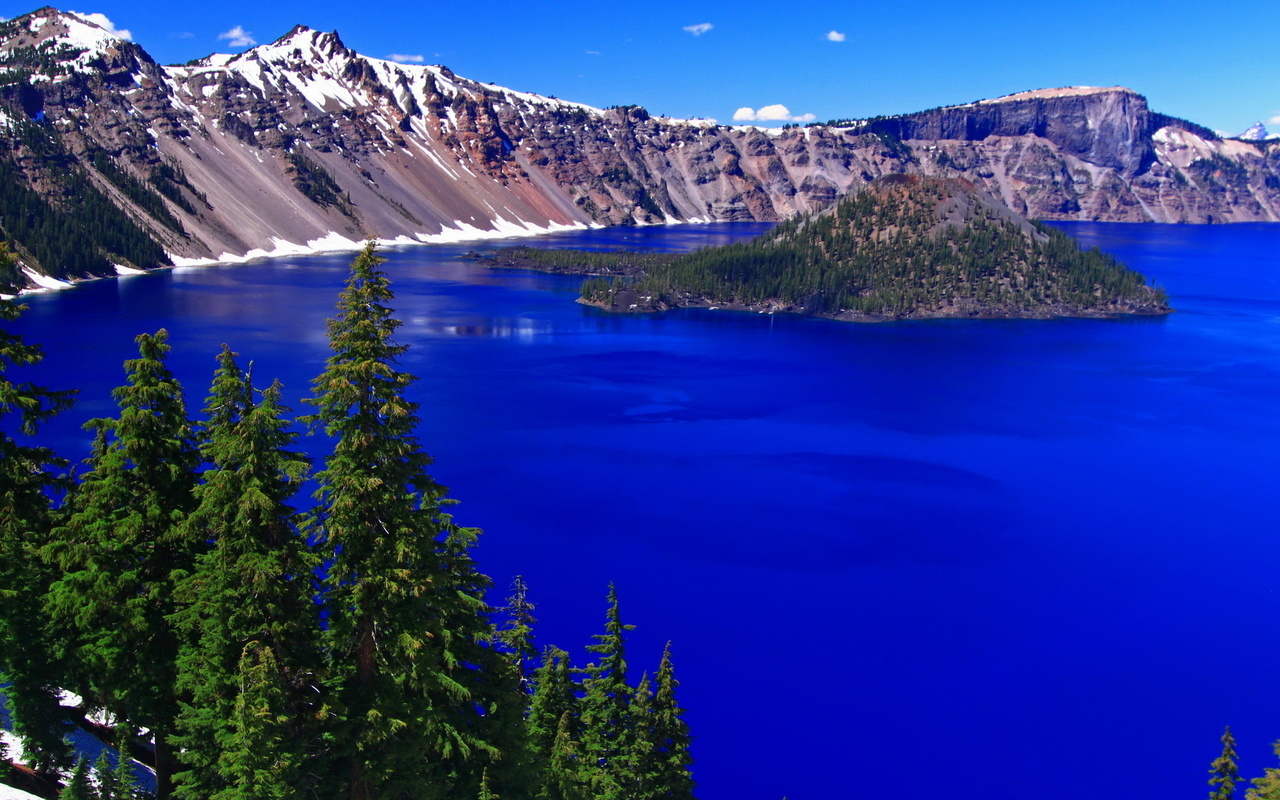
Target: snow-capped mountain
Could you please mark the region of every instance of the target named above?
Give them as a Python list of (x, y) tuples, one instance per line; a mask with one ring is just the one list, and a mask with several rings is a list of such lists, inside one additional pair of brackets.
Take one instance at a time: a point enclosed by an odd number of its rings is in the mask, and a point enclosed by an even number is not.
[(1253, 141), (1257, 142), (1280, 139), (1280, 133), (1269, 133), (1264, 123), (1260, 120), (1245, 131), (1234, 138), (1246, 141)]
[(884, 119), (782, 130), (656, 118), (635, 105), (601, 109), (467, 80), (440, 66), (405, 65), (361, 55), (345, 47), (338, 35), (298, 26), (275, 42), (235, 55), (215, 55), (186, 66), (160, 66), (139, 46), (112, 35), (86, 18), (45, 8), (0, 25), (0, 169), (56, 206), (61, 168), (77, 171), (176, 259), (237, 259), (256, 254), (349, 245), (367, 236), (410, 242), (519, 234), (570, 227), (697, 220), (778, 219), (817, 208), (885, 173), (910, 172), (964, 176), (1001, 197), (1020, 213), (1040, 218), (1191, 222), (1280, 219), (1280, 147), (1219, 138), (1208, 130), (1149, 111), (1142, 96), (1121, 87), (1038, 90), (983, 102)]

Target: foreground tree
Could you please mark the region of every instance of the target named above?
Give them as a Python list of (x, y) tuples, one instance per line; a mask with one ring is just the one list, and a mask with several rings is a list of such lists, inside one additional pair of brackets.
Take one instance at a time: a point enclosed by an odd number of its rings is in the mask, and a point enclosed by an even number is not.
[[(484, 719), (492, 698), (478, 696), (477, 687), (487, 680), (475, 649), (489, 647), (495, 635), (475, 592), (485, 583), (464, 555), (475, 533), (458, 527), (445, 510), (452, 501), (427, 472), (431, 460), (416, 441), (417, 406), (404, 397), (414, 378), (395, 367), (406, 348), (391, 339), (399, 324), (388, 305), (393, 297), (371, 241), (353, 262), (351, 275), (328, 328), (332, 354), (315, 384), (314, 413), (308, 420), (335, 439), (332, 456), (319, 474), (314, 529), (332, 563), (324, 582), (333, 686), (342, 714), (333, 735), (338, 795), (357, 800), (478, 796), (484, 769), (503, 756)], [(516, 793), (498, 784), (491, 771), (488, 791), (513, 800)]]
[[(185, 699), (177, 723), (184, 770), (176, 776), (176, 795), (183, 798), (234, 797), (236, 791), (254, 792), (261, 770), (225, 764), (224, 753), (239, 752), (279, 765), (272, 781), (294, 781), (294, 791), (302, 791), (300, 763), (317, 746), (319, 619), (311, 577), (318, 563), (294, 525), (295, 509), (288, 503), (308, 471), (307, 459), (290, 449), (298, 436), (289, 429), (277, 382), (257, 396), (249, 376), (238, 367), (233, 353), (224, 345), (206, 406), (202, 452), (211, 465), (195, 491), (199, 504), (184, 522), (188, 538), (211, 541), (214, 549), (197, 557), (193, 573), (176, 588), (182, 607), (174, 619), (183, 635), (176, 680)], [(278, 686), (280, 708), (262, 714), (248, 727), (239, 708), (249, 687)], [(278, 786), (261, 797), (279, 795)]]
[(121, 410), (118, 419), (94, 419), (85, 426), (96, 433), (88, 471), (68, 501), (68, 515), (41, 553), (62, 571), (46, 597), (53, 622), (73, 637), (67, 652), (77, 665), (78, 690), (121, 719), (149, 729), (154, 739), (157, 796), (163, 800), (170, 794), (173, 765), (170, 738), (178, 708), (174, 676), (180, 638), (170, 619), (175, 610), (175, 581), (190, 571), (205, 542), (192, 538), (181, 523), (193, 507), (199, 459), (179, 384), (165, 365), (167, 332), (138, 336), (139, 358), (125, 362), (128, 384), (113, 392)]
[(691, 735), (676, 697), (676, 690), (678, 686), (671, 658), (671, 646), (669, 642), (663, 652), (656, 678), (656, 688), (651, 708), (651, 715), (643, 729), (642, 741), (645, 760), (650, 767), (644, 774), (646, 790), (640, 798), (668, 798), (672, 800), (692, 800), (694, 785), (691, 769), (693, 759), (690, 752)]
[[(48, 491), (65, 487), (57, 472), (67, 464), (48, 448), (20, 443), (13, 435), (34, 436), (43, 422), (71, 405), (73, 392), (52, 390), (26, 382), (16, 382), (9, 377), (9, 369), (36, 364), (43, 358), (39, 348), (24, 343), (21, 337), (0, 329), (0, 422), (5, 426), (0, 429), (0, 680), (9, 682), (6, 693), (15, 718), (15, 731), (22, 737), (30, 765), (45, 772), (69, 765), (70, 751), (63, 741), (64, 723), (60, 709), (57, 681), (62, 669), (55, 656), (56, 647), (42, 599), (56, 573), (36, 556), (47, 538), (53, 522)], [(0, 322), (13, 322), (24, 308), (0, 297)], [(0, 267), (13, 264), (6, 247), (0, 242)]]
[[(1263, 776), (1252, 779), (1252, 785), (1246, 793), (1246, 800), (1280, 800), (1280, 768), (1274, 767), (1264, 768)], [(1280, 741), (1273, 743), (1273, 751), (1280, 757)]]
[(1228, 725), (1221, 739), (1223, 747), (1221, 755), (1211, 763), (1210, 771), (1211, 777), (1208, 782), (1211, 789), (1209, 800), (1231, 800), (1234, 795), (1236, 785), (1241, 781), (1237, 763), (1236, 743)]

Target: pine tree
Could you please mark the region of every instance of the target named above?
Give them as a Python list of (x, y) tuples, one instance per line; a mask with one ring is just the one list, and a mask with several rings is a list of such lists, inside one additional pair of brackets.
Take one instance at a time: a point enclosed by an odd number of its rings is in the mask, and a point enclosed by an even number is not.
[(537, 796), (549, 800), (594, 800), (598, 795), (591, 793), (586, 783), (583, 766), (579, 752), (580, 747), (571, 734), (573, 723), (570, 712), (565, 712), (558, 723), (546, 769), (545, 781)]
[[(1263, 776), (1252, 779), (1252, 785), (1246, 793), (1246, 800), (1280, 800), (1280, 768), (1274, 767), (1264, 768)], [(1273, 743), (1273, 751), (1280, 757), (1280, 741)]]
[(1228, 725), (1221, 739), (1223, 747), (1221, 755), (1211, 763), (1210, 771), (1211, 777), (1208, 782), (1211, 789), (1210, 800), (1230, 800), (1234, 795), (1236, 785), (1241, 781), (1237, 763), (1236, 743)]
[(569, 737), (577, 739), (575, 687), (570, 672), (567, 653), (553, 646), (548, 646), (544, 652), (542, 664), (533, 675), (533, 692), (526, 724), (529, 732), (528, 741), (534, 763), (545, 764), (549, 762), (559, 728), (567, 716)]
[(599, 662), (590, 664), (583, 670), (583, 696), (581, 700), (582, 752), (583, 760), (592, 766), (588, 773), (593, 797), (603, 800), (624, 796), (619, 781), (622, 764), (618, 759), (624, 754), (629, 722), (630, 688), (627, 682), (627, 666), (625, 658), (625, 632), (634, 628), (621, 622), (616, 588), (610, 583), (608, 594), (609, 605), (604, 634), (596, 634), (597, 644), (587, 645), (587, 650), (600, 655)]
[(528, 687), (530, 675), (536, 667), (537, 650), (534, 644), (533, 628), (536, 623), (533, 613), (535, 606), (527, 597), (528, 588), (522, 576), (517, 575), (512, 582), (510, 595), (506, 606), (502, 609), (505, 619), (505, 625), (499, 629), (498, 636), (500, 642), (510, 653), (519, 673), (522, 686)]
[[(10, 684), (5, 691), (14, 716), (15, 730), (23, 739), (29, 762), (38, 769), (49, 773), (70, 763), (70, 752), (63, 739), (65, 725), (59, 705), (58, 677), (64, 670), (54, 655), (58, 650), (41, 600), (55, 573), (36, 556), (53, 526), (48, 490), (63, 488), (64, 483), (55, 472), (67, 464), (48, 448), (19, 444), (10, 432), (33, 436), (43, 422), (71, 405), (73, 392), (52, 390), (29, 383), (16, 383), (6, 375), (10, 368), (36, 364), (43, 358), (39, 348), (24, 343), (21, 337), (0, 329), (0, 420), (7, 429), (0, 429), (0, 676)], [(12, 322), (24, 307), (0, 297), (0, 322)], [(13, 263), (4, 244), (0, 242), (0, 269)]]
[(352, 264), (352, 273), (328, 328), (332, 354), (315, 385), (315, 413), (308, 419), (335, 439), (333, 454), (317, 477), (318, 485), (315, 529), (332, 564), (324, 581), (333, 679), (343, 718), (333, 736), (337, 746), (339, 795), (355, 800), (476, 794), (483, 769), (503, 754), (484, 735), (483, 712), (474, 704), (478, 665), (457, 655), (480, 642), (492, 642), (493, 632), (469, 582), (481, 580), (479, 575), (461, 576), (461, 556), (474, 534), (457, 527), (445, 510), (450, 503), (443, 488), (426, 471), (432, 461), (416, 442), (417, 406), (404, 397), (414, 377), (395, 368), (406, 348), (391, 340), (399, 324), (388, 305), (393, 297), (372, 241)]
[(226, 737), (226, 748), (219, 757), (219, 772), (228, 783), (210, 796), (210, 800), (294, 800), (306, 794), (301, 755), (295, 743), (291, 741), (291, 723), (288, 693), (281, 669), (270, 647), (254, 641), (244, 647), (238, 670), (240, 684), (236, 696), (232, 722), (235, 735)]
[(88, 471), (68, 501), (69, 515), (41, 554), (63, 570), (46, 597), (53, 621), (76, 637), (71, 652), (81, 671), (80, 693), (97, 699), (115, 716), (151, 730), (154, 740), (158, 799), (168, 798), (173, 765), (169, 740), (178, 708), (174, 677), (179, 640), (170, 617), (175, 610), (174, 581), (189, 571), (204, 543), (185, 538), (181, 522), (194, 505), (193, 493), (199, 461), (180, 386), (163, 362), (169, 350), (166, 331), (138, 337), (139, 358), (125, 362), (128, 384), (113, 393), (120, 407), (119, 419), (94, 419), (85, 426), (96, 433)]
[(690, 751), (691, 736), (676, 698), (676, 690), (679, 684), (675, 677), (670, 651), (671, 647), (669, 642), (663, 652), (656, 679), (656, 689), (652, 705), (652, 717), (646, 733), (650, 739), (654, 768), (653, 784), (657, 789), (657, 793), (644, 795), (645, 798), (668, 798), (672, 800), (692, 800), (694, 783), (690, 769), (693, 760)]
[(100, 753), (92, 769), (96, 785), (96, 793), (99, 800), (117, 800), (120, 796), (119, 776), (117, 770), (112, 763), (105, 748)]
[(87, 763), (84, 759), (78, 760), (68, 781), (59, 794), (59, 800), (99, 800), (97, 792), (89, 779), (89, 771)]
[(211, 465), (195, 492), (200, 505), (185, 520), (188, 538), (213, 541), (213, 549), (197, 557), (194, 572), (176, 588), (183, 607), (174, 617), (184, 639), (178, 662), (178, 686), (186, 698), (177, 721), (184, 770), (175, 775), (177, 797), (204, 800), (244, 778), (226, 774), (218, 754), (243, 745), (235, 711), (244, 681), (242, 659), (251, 643), (278, 668), (287, 712), (270, 717), (283, 726), (273, 758), (296, 765), (316, 735), (316, 673), (319, 667), (318, 619), (311, 576), (318, 563), (292, 522), (296, 513), (288, 502), (307, 472), (307, 459), (289, 449), (297, 438), (283, 418), (288, 410), (280, 404), (281, 385), (274, 383), (256, 400), (250, 377), (240, 370), (230, 349), (224, 346), (205, 411), (203, 454)]

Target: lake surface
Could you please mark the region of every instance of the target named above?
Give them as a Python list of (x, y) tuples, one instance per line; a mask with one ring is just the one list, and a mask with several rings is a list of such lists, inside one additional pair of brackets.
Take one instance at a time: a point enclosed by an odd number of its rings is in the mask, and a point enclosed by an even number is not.
[[(538, 605), (539, 639), (577, 652), (603, 627), (606, 583), (616, 582), (625, 620), (636, 624), (628, 658), (635, 673), (655, 669), (663, 644), (671, 639), (704, 800), (828, 800), (845, 797), (1113, 798), (1202, 796), (1224, 724), (1234, 727), (1248, 778), (1277, 763), (1268, 744), (1280, 737), (1280, 592), (1280, 225), (1195, 226), (1068, 224), (1065, 231), (1115, 254), (1168, 289), (1177, 313), (1167, 318), (1120, 321), (934, 321), (872, 325), (706, 310), (614, 317), (573, 303), (578, 279), (482, 269), (459, 258), (466, 246), (426, 246), (387, 251), (421, 412), (423, 446), (436, 457), (435, 475), (459, 500), (457, 520), (486, 529), (477, 557), (501, 589), (523, 573)], [(89, 449), (80, 421), (115, 412), (110, 397), (137, 333), (168, 327), (191, 408), (201, 407), (222, 341), (252, 361), (259, 385), (280, 377), (296, 410), (327, 355), (324, 328), (352, 256), (340, 254), (170, 272), (88, 284), (59, 294), (34, 296), (17, 329), (49, 354), (32, 378), (82, 392), (75, 410), (47, 429), (47, 439), (76, 459)], [(758, 232), (763, 226), (741, 224), (605, 230), (538, 238), (537, 245), (693, 248)]]

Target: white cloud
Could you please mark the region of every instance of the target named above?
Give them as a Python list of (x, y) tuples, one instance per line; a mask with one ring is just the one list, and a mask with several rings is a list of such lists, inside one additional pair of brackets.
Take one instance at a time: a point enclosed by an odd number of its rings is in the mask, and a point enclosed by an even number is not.
[(1266, 124), (1271, 125), (1280, 125), (1280, 114), (1276, 114), (1278, 115), (1272, 117), (1268, 119)]
[(587, 50), (584, 54), (591, 55), (601, 55), (600, 51), (591, 50)]
[(403, 64), (421, 64), (425, 63), (425, 56), (418, 54), (404, 54), (394, 53), (387, 56), (388, 60)]
[(118, 29), (107, 16), (101, 13), (86, 13), (73, 11), (69, 11), (69, 13), (85, 21), (98, 26), (115, 36), (121, 39), (128, 40), (132, 40), (132, 35), (130, 31), (126, 29)]
[(696, 37), (708, 32), (714, 28), (713, 24), (709, 23), (700, 23), (695, 25), (684, 26), (683, 30), (690, 33)]
[(231, 29), (218, 35), (217, 39), (227, 39), (232, 47), (248, 47), (256, 45), (257, 41), (253, 37), (251, 32), (247, 31), (240, 25), (236, 25)]
[(800, 115), (792, 115), (790, 111), (785, 105), (778, 104), (761, 107), (758, 111), (747, 107), (739, 108), (733, 115), (734, 121), (791, 122), (811, 122), (816, 120), (816, 116), (811, 113)]
[(844, 42), (846, 39), (846, 34), (833, 30), (832, 30), (827, 33), (825, 38), (829, 41), (834, 42)]

